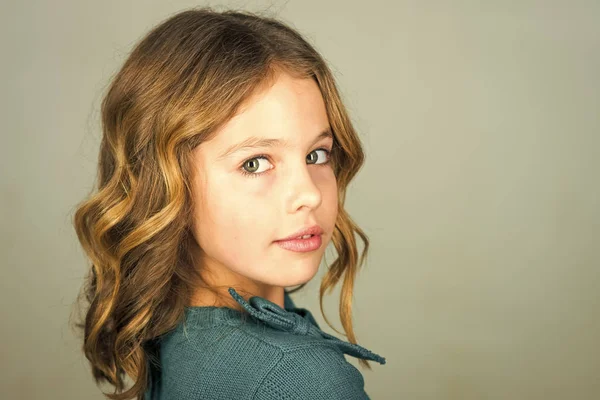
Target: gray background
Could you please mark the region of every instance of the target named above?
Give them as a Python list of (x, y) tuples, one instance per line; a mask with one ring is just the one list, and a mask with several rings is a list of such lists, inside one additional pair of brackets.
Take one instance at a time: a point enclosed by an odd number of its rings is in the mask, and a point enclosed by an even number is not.
[[(289, 1), (285, 2), (97, 1), (51, 1), (4, 2), (1, 7), (2, 71), (0, 165), (0, 235), (1, 264), (0, 395), (1, 399), (103, 399), (93, 382), (79, 343), (67, 323), (87, 265), (71, 225), (72, 212), (92, 186), (99, 141), (99, 104), (105, 87), (136, 41), (155, 24), (185, 8), (204, 4), (270, 12), (299, 29), (329, 61), (365, 147), (368, 160), (348, 192), (347, 208), (373, 241), (370, 256), (356, 284), (354, 316), (358, 343), (387, 358), (388, 363), (363, 372), (367, 392), (375, 399), (600, 399), (600, 187), (600, 77), (600, 2), (460, 1)], [(318, 287), (323, 269), (293, 301), (312, 310), (319, 323), (331, 334), (318, 308)], [(340, 331), (337, 290), (326, 301), (326, 313)]]

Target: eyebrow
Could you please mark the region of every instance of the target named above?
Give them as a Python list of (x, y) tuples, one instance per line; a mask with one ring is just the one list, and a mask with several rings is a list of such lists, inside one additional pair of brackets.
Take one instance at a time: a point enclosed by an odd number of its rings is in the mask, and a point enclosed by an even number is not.
[[(272, 138), (264, 138), (252, 136), (237, 144), (231, 146), (216, 159), (221, 160), (233, 154), (234, 153), (243, 149), (252, 149), (270, 147), (286, 147), (290, 146), (289, 140)], [(327, 138), (333, 138), (331, 127), (328, 127), (315, 138), (313, 145), (322, 139)]]

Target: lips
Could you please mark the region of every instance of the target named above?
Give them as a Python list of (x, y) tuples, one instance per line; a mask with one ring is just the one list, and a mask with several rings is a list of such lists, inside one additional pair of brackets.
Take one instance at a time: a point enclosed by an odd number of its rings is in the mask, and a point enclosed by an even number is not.
[(315, 225), (310, 227), (302, 229), (282, 239), (276, 240), (279, 241), (285, 241), (289, 240), (302, 239), (302, 236), (309, 235), (315, 236), (317, 235), (321, 235), (323, 232), (319, 225)]
[(315, 251), (321, 248), (323, 241), (321, 235), (311, 235), (310, 238), (304, 239), (293, 239), (289, 240), (277, 241), (275, 243), (282, 248), (294, 252), (298, 252), (303, 253)]

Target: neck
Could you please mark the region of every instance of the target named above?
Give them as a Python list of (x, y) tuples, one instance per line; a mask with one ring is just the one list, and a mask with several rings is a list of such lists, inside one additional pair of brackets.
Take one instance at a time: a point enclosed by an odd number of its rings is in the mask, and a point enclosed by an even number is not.
[(204, 306), (227, 307), (237, 309), (242, 308), (231, 296), (227, 289), (232, 286), (247, 302), (251, 296), (257, 296), (262, 297), (276, 304), (284, 309), (284, 288), (279, 286), (253, 285), (249, 290), (246, 286), (242, 287), (238, 284), (224, 285), (208, 287), (204, 285), (195, 290), (190, 302), (190, 306)]

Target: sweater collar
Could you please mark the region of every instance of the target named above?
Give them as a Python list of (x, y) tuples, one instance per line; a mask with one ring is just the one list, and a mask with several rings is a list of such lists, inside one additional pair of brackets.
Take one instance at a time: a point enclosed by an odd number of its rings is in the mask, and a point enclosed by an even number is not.
[(289, 310), (285, 309), (265, 298), (258, 296), (253, 296), (247, 301), (240, 295), (231, 286), (228, 290), (233, 299), (237, 302), (254, 318), (266, 324), (275, 329), (288, 332), (299, 335), (306, 335), (319, 336), (335, 345), (345, 353), (356, 357), (370, 360), (385, 364), (386, 362), (385, 358), (357, 344), (350, 343), (342, 340), (321, 330), (320, 328), (311, 322), (310, 313), (308, 310), (297, 307), (293, 307)]

